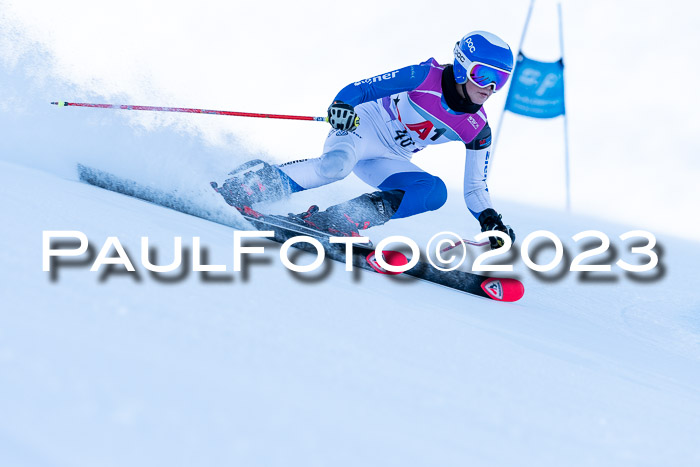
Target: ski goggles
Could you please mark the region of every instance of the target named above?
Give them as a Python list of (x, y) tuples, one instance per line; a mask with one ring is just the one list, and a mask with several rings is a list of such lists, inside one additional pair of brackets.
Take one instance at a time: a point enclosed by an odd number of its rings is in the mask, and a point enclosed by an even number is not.
[(481, 88), (485, 88), (491, 85), (495, 86), (493, 91), (497, 91), (503, 88), (509, 79), (511, 72), (484, 63), (473, 61), (473, 62), (466, 58), (459, 48), (459, 41), (455, 48), (455, 58), (462, 66), (466, 71), (466, 76), (472, 83)]
[(467, 70), (467, 75), (470, 81), (480, 88), (485, 88), (492, 85), (494, 86), (494, 91), (497, 91), (504, 87), (508, 80), (511, 73), (488, 65), (477, 62), (473, 62)]

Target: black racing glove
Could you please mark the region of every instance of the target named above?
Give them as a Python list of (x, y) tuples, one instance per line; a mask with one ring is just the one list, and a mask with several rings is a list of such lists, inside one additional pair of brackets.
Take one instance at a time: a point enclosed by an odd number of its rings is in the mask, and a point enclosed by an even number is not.
[(353, 131), (359, 126), (359, 118), (355, 112), (354, 107), (341, 101), (335, 101), (328, 107), (328, 121), (333, 128), (338, 130)]
[[(508, 225), (504, 225), (501, 219), (502, 216), (493, 209), (491, 208), (485, 210), (480, 214), (478, 219), (480, 223), (482, 232), (496, 230), (504, 232), (509, 235), (513, 243), (515, 240), (515, 234), (512, 228)], [(489, 237), (490, 245), (491, 249), (495, 249), (500, 248), (504, 244), (503, 240), (497, 237)]]

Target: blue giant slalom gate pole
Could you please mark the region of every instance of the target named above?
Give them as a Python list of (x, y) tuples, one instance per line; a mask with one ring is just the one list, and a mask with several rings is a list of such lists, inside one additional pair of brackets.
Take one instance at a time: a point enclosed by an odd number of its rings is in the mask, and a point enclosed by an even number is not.
[[(495, 151), (501, 131), (502, 126), (507, 105), (506, 105), (500, 117), (493, 143), (491, 152), (490, 161), (490, 170), (493, 174), (493, 160), (495, 153)], [(535, 0), (531, 0), (531, 1), (526, 18), (518, 48), (518, 55), (520, 54), (526, 34), (534, 5)], [(510, 85), (512, 87), (512, 79)]]
[[(564, 121), (565, 159), (565, 173), (566, 195), (566, 205), (567, 213), (571, 211), (570, 175), (569, 158), (568, 126), (568, 116), (565, 111), (563, 115)], [(561, 2), (557, 4), (558, 11), (560, 44), (560, 52), (563, 63), (564, 57), (563, 34), (563, 28)], [(565, 89), (565, 81), (563, 76), (564, 69), (562, 66), (562, 92), (564, 95)]]

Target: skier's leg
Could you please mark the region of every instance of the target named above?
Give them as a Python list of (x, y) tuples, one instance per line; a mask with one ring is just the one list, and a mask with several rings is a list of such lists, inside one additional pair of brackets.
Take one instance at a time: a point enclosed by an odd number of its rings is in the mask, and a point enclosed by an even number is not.
[[(330, 207), (324, 211), (319, 211), (317, 206), (310, 207), (308, 211), (291, 217), (305, 224), (338, 235), (354, 236), (358, 235), (358, 230), (366, 229), (373, 226), (382, 225), (394, 215), (399, 207), (404, 194), (403, 191), (388, 189), (365, 194), (345, 202)], [(386, 153), (387, 149), (375, 133), (366, 132), (362, 134), (353, 136), (354, 152), (348, 156), (348, 146), (344, 145), (348, 138), (341, 140), (333, 136), (333, 132), (327, 141), (326, 151), (318, 164), (319, 169), (315, 174), (320, 177), (329, 177), (334, 173), (341, 178), (347, 176), (350, 170), (356, 168), (377, 156)], [(302, 185), (309, 182), (290, 171), (288, 175)], [(400, 161), (407, 161), (401, 157)], [(283, 170), (290, 166), (283, 166)]]
[(390, 157), (362, 160), (356, 166), (354, 172), (361, 179), (367, 183), (378, 188), (383, 192), (390, 192), (401, 191), (403, 195), (399, 205), (393, 214), (391, 218), (402, 218), (428, 211), (436, 210), (443, 206), (447, 198), (447, 190), (443, 181), (438, 177), (425, 172), (407, 159)]
[(212, 187), (222, 196), (229, 205), (239, 208), (246, 206), (250, 207), (257, 202), (278, 200), (288, 196), (293, 192), (302, 190), (294, 182), (276, 167), (257, 159), (246, 162), (229, 172), (228, 177), (221, 186), (216, 182), (211, 182)]
[(396, 158), (386, 157), (360, 160), (356, 165), (354, 171), (363, 181), (380, 189), (372, 193), (367, 193), (345, 202), (330, 207), (324, 211), (320, 211), (317, 206), (313, 206), (306, 212), (292, 217), (309, 226), (337, 235), (354, 236), (359, 235), (358, 230), (384, 224), (390, 219), (410, 216), (439, 208), (446, 202), (447, 190), (441, 179), (422, 170), (407, 160), (397, 156)]
[(364, 150), (363, 138), (359, 134), (342, 131), (332, 130), (328, 136), (324, 145), (324, 151), (321, 157), (290, 162), (279, 165), (271, 165), (260, 160), (254, 160), (245, 163), (230, 172), (228, 177), (221, 186), (215, 182), (211, 182), (214, 189), (222, 195), (229, 205), (238, 207), (251, 206), (255, 203), (267, 201), (274, 201), (288, 197), (292, 193), (325, 185), (346, 177), (352, 170), (358, 158), (357, 154)]
[(311, 206), (306, 212), (296, 215), (291, 215), (292, 219), (311, 227), (340, 236), (360, 236), (358, 231), (383, 224), (391, 218), (400, 204), (404, 193), (396, 189), (389, 191), (379, 191), (365, 194), (350, 200), (330, 207), (324, 211), (320, 211), (317, 205)]
[(278, 168), (288, 177), (304, 190), (319, 187), (345, 178), (353, 169), (358, 159), (358, 155), (364, 151), (364, 139), (359, 130), (352, 133), (344, 131), (331, 130), (325, 142), (322, 157), (284, 163)]

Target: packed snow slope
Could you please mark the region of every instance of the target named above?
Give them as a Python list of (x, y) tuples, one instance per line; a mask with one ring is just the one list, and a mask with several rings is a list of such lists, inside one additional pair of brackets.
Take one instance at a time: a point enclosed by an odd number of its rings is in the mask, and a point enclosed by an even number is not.
[[(277, 244), (260, 240), (267, 252), (250, 263), (247, 273), (232, 273), (233, 229), (80, 183), (74, 173), (51, 173), (0, 161), (0, 198), (3, 204), (0, 333), (0, 465), (85, 466), (220, 465), (277, 466), (438, 465), (699, 465), (697, 437), (700, 420), (700, 296), (697, 271), (700, 245), (659, 236), (660, 266), (650, 274), (627, 275), (618, 268), (586, 278), (561, 268), (538, 277), (515, 258), (516, 273), (526, 286), (525, 298), (514, 304), (492, 302), (422, 282), (394, 279), (364, 271), (346, 272), (339, 263), (328, 263), (318, 272), (294, 275), (280, 264)], [(86, 234), (95, 255), (109, 236), (119, 237), (139, 274), (125, 274), (122, 267), (90, 273), (90, 262), (79, 256), (77, 265), (42, 272), (42, 232), (46, 230), (77, 230)], [(582, 249), (570, 237), (583, 230), (598, 229), (613, 239), (616, 254), (597, 257), (598, 261), (634, 260), (617, 236), (634, 228), (503, 203), (499, 206), (521, 237), (544, 228), (564, 239), (570, 259)], [(465, 235), (477, 233), (472, 220), (466, 219), (458, 192), (441, 211), (390, 223), (369, 232), (375, 241), (391, 234), (409, 235), (423, 246), (439, 230), (463, 230)], [(193, 237), (200, 237), (209, 264), (226, 264), (226, 273), (151, 275), (140, 263), (140, 236), (148, 236), (161, 265), (171, 262), (175, 235), (191, 250)], [(189, 194), (204, 206), (227, 213), (224, 203), (205, 187)], [(359, 182), (350, 180), (339, 197), (363, 189)], [(545, 248), (537, 262), (548, 263), (553, 251)], [(294, 209), (309, 201), (301, 197)]]

